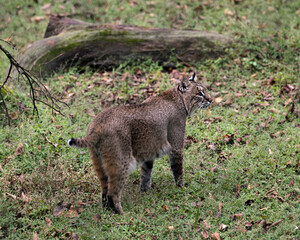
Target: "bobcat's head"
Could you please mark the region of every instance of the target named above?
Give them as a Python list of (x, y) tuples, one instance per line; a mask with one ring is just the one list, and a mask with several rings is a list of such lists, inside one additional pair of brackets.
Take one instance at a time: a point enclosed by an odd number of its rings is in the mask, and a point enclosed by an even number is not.
[(187, 114), (189, 115), (197, 109), (204, 109), (208, 107), (212, 102), (212, 99), (208, 93), (206, 87), (199, 83), (195, 81), (195, 74), (194, 72), (193, 76), (188, 79), (186, 78), (182, 80), (179, 84), (177, 89), (182, 99), (186, 109)]

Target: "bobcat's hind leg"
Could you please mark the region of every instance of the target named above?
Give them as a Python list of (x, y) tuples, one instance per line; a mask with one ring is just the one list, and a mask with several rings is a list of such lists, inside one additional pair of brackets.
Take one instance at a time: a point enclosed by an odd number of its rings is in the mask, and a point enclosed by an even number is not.
[(141, 191), (144, 192), (150, 189), (151, 187), (152, 177), (153, 161), (147, 161), (143, 163), (141, 167)]
[(128, 171), (129, 161), (125, 160), (121, 161), (116, 160), (116, 158), (105, 158), (105, 167), (108, 177), (108, 191), (107, 195), (108, 205), (111, 209), (117, 213), (122, 215), (124, 214), (122, 209), (121, 202), (121, 196), (124, 185), (125, 185), (128, 174)]
[(102, 164), (102, 160), (100, 154), (97, 153), (94, 149), (90, 148), (90, 155), (93, 163), (94, 171), (95, 171), (100, 182), (101, 188), (101, 192), (102, 202), (103, 206), (107, 206), (107, 201), (108, 183), (108, 177), (105, 172)]

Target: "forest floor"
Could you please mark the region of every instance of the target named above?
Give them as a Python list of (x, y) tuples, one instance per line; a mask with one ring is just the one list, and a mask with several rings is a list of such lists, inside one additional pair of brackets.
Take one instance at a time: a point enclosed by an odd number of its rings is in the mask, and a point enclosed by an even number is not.
[[(15, 44), (15, 49), (0, 41), (15, 56), (22, 47), (43, 37), (50, 13), (60, 14), (94, 23), (106, 23), (212, 31), (233, 36), (236, 44), (226, 50), (226, 54), (217, 59), (204, 59), (188, 67), (178, 61), (176, 68), (166, 71), (157, 63), (150, 60), (130, 62), (110, 71), (103, 72), (73, 68), (42, 80), (55, 97), (67, 103), (69, 107), (62, 105), (63, 117), (38, 103), (39, 119), (32, 115), (32, 105), (27, 87), (17, 88), (9, 83), (1, 90), (9, 112), (11, 126), (7, 125), (6, 115), (2, 101), (0, 107), (0, 238), (15, 239), (299, 239), (299, 192), (300, 139), (299, 100), (299, 25), (300, 1), (279, 0), (191, 1), (134, 1), (88, 1), (82, 4), (75, 0), (63, 1), (35, 1), (20, 3), (16, 0), (1, 3), (0, 16), (0, 38)], [(154, 163), (152, 190), (146, 194), (139, 191), (140, 174), (138, 170), (130, 175), (123, 192), (122, 201), (124, 216), (115, 215), (100, 206), (100, 186), (92, 168), (92, 164), (87, 150), (71, 149), (66, 144), (67, 139), (85, 135), (88, 125), (93, 117), (104, 108), (117, 105), (138, 103), (149, 97), (176, 85), (176, 80), (188, 75), (195, 70), (214, 98), (214, 104), (208, 109), (197, 112), (188, 119), (186, 130), (185, 161), (185, 187), (181, 189), (174, 186), (167, 156)], [(0, 85), (4, 81), (9, 65), (8, 59), (0, 52)]]

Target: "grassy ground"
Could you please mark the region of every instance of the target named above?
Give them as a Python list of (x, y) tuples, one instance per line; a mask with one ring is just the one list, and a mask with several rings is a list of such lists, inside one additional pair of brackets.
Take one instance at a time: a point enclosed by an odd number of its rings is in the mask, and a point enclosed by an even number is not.
[[(174, 79), (192, 70), (178, 64), (178, 69), (168, 74), (153, 61), (121, 66), (111, 72), (93, 73), (88, 70), (80, 74), (75, 68), (65, 73), (60, 73), (43, 81), (54, 95), (65, 100), (71, 108), (64, 108), (65, 117), (55, 114), (43, 106), (39, 106), (41, 119), (37, 120), (32, 115), (31, 105), (26, 92), (17, 90), (12, 87), (6, 89), (6, 102), (10, 110), (12, 126), (5, 126), (5, 115), (1, 104), (0, 119), (2, 126), (0, 130), (0, 238), (15, 239), (188, 239), (253, 239), (299, 239), (299, 163), (300, 136), (299, 103), (299, 2), (286, 0), (271, 1), (190, 1), (101, 1), (89, 1), (84, 4), (71, 1), (52, 1), (50, 5), (45, 1), (5, 1), (0, 9), (0, 38), (9, 39), (20, 48), (34, 40), (41, 39), (45, 30), (49, 13), (60, 13), (89, 22), (131, 24), (146, 26), (186, 28), (217, 32), (234, 36), (237, 43), (222, 58), (194, 63), (194, 68), (215, 99), (214, 105), (209, 109), (198, 112), (188, 119), (186, 134), (185, 161), (185, 189), (179, 189), (174, 186), (167, 158), (159, 159), (155, 163), (153, 177), (153, 189), (147, 194), (139, 193), (139, 171), (134, 172), (127, 181), (122, 202), (125, 216), (113, 215), (99, 205), (100, 187), (92, 168), (87, 151), (67, 148), (66, 143), (67, 138), (84, 135), (88, 124), (96, 113), (112, 105), (139, 102), (149, 96), (160, 92), (176, 84)], [(4, 56), (0, 54), (0, 74), (2, 82), (9, 65)]]

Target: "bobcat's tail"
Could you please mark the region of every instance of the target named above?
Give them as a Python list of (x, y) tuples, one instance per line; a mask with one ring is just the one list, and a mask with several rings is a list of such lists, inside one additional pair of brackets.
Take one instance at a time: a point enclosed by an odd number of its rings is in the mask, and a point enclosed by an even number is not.
[(67, 141), (69, 142), (67, 142), (70, 147), (74, 147), (75, 149), (75, 147), (80, 148), (86, 148), (90, 145), (88, 140), (87, 137), (84, 137), (80, 138), (72, 138)]

